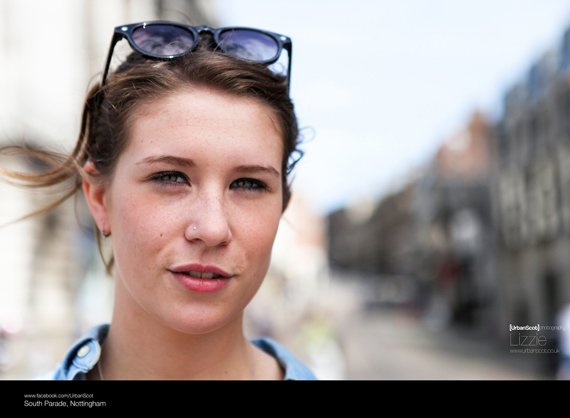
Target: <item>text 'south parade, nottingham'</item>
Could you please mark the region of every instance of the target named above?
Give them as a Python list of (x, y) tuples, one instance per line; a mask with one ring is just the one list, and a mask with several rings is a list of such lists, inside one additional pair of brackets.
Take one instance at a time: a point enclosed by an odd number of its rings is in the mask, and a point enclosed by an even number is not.
[(80, 401), (70, 400), (68, 401), (64, 400), (58, 401), (54, 401), (44, 400), (32, 401), (24, 400), (24, 407), (86, 407), (90, 408), (95, 407), (105, 407), (107, 402), (87, 401)]

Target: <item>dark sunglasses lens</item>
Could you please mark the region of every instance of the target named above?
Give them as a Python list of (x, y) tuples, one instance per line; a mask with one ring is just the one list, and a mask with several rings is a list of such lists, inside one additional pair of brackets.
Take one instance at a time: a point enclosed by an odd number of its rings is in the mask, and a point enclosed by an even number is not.
[(222, 32), (220, 35), (220, 47), (227, 53), (235, 57), (245, 60), (259, 62), (268, 62), (276, 59), (279, 52), (279, 45), (273, 37), (260, 32), (244, 29), (235, 29)]
[(135, 45), (140, 49), (146, 53), (155, 56), (169, 57), (179, 55), (185, 53), (193, 48), (196, 40), (192, 32), (180, 27), (165, 25), (150, 25), (146, 26), (142, 26), (134, 30), (132, 35)]

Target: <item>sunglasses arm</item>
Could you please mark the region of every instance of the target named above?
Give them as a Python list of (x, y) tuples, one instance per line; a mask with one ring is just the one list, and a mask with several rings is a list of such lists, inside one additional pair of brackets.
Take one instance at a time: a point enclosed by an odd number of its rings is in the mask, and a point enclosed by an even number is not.
[(283, 46), (286, 50), (288, 54), (288, 65), (287, 76), (288, 80), (287, 83), (288, 93), (290, 93), (291, 79), (292, 59), (292, 42), (288, 42)]
[(124, 34), (119, 32), (115, 32), (110, 45), (108, 55), (107, 54), (107, 58), (103, 71), (101, 81), (101, 87), (103, 87), (106, 81), (110, 67), (111, 61), (116, 44), (122, 39), (123, 39), (125, 35)]

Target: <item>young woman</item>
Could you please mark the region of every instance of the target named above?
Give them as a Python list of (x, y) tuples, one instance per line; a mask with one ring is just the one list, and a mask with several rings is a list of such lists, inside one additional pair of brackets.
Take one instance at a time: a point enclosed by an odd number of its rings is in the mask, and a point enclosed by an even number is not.
[[(68, 196), (81, 188), (103, 240), (111, 241), (114, 256), (107, 263), (116, 283), (112, 323), (95, 328), (77, 342), (55, 370), (42, 378), (53, 379), (315, 379), (312, 373), (279, 344), (267, 339), (247, 341), (242, 330), (243, 311), (260, 286), (269, 267), (271, 250), (281, 216), (290, 198), (287, 176), (295, 162), (298, 134), (297, 122), (289, 95), (290, 66), (286, 77), (268, 70), (286, 48), (291, 59), (291, 40), (286, 37), (257, 29), (193, 27), (171, 22), (152, 22), (116, 27), (101, 83), (90, 91), (86, 101), (78, 143), (71, 156), (46, 173), (26, 177), (34, 185), (51, 185), (75, 180)], [(126, 37), (134, 51), (115, 72), (108, 73), (116, 42)]]

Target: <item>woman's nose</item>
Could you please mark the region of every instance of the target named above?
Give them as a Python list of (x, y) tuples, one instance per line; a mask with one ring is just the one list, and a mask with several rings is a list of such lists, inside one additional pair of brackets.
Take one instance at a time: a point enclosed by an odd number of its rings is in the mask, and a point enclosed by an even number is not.
[(192, 214), (188, 218), (189, 221), (185, 231), (185, 237), (190, 241), (203, 241), (207, 246), (212, 247), (226, 244), (230, 242), (232, 235), (228, 217), (221, 197), (211, 197), (199, 196), (198, 200), (191, 210)]

